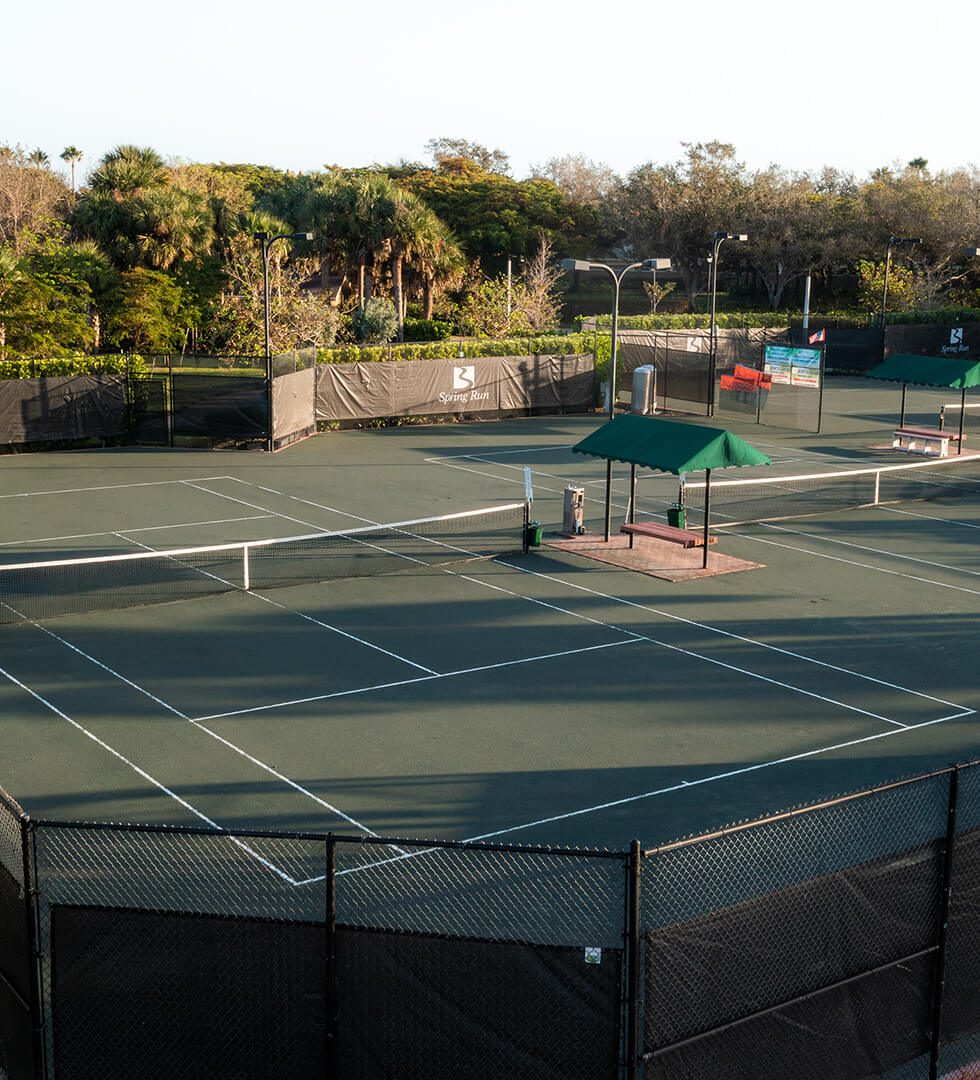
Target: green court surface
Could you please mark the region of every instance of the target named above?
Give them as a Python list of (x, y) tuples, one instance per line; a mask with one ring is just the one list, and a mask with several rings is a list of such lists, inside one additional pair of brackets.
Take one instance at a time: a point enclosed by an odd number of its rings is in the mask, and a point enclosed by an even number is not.
[[(635, 837), (648, 845), (979, 756), (976, 648), (980, 585), (980, 468), (975, 463), (976, 494), (724, 529), (717, 550), (764, 566), (750, 571), (672, 583), (541, 546), (490, 560), (91, 613), (0, 626), (0, 783), (36, 818), (187, 824), (623, 848)], [(584, 486), (590, 525), (599, 528), (606, 466), (569, 449), (605, 419), (598, 414), (323, 434), (277, 454), (118, 449), (6, 457), (0, 469), (0, 564), (292, 536), (466, 511), (522, 498), (527, 467), (534, 479), (533, 512), (547, 537), (560, 526), (564, 486)], [(719, 421), (773, 458), (772, 473), (804, 473), (910, 461), (890, 448), (900, 390), (857, 380), (837, 380), (827, 390), (822, 434)], [(640, 474), (638, 504), (654, 516), (677, 496), (677, 477)], [(941, 394), (911, 392), (908, 422), (936, 424)], [(625, 516), (628, 469), (615, 467), (614, 528)]]

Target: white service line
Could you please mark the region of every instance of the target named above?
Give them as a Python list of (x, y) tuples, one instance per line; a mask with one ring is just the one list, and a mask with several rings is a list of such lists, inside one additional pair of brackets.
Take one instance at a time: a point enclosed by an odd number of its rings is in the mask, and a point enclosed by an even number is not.
[(906, 510), (899, 509), (896, 507), (888, 505), (881, 505), (876, 508), (882, 511), (936, 522), (942, 525), (949, 525), (971, 529), (980, 529), (980, 524), (973, 522), (967, 522), (956, 519), (952, 519)]
[(0, 675), (29, 695), (54, 714), (68, 723), (83, 735), (129, 768), (151, 785), (175, 801), (191, 814), (230, 839), (233, 843), (289, 884), (296, 885), (298, 881), (278, 868), (235, 836), (227, 834), (224, 828), (190, 803), (122, 754), (109, 744), (69, 716), (52, 703), (4, 669), (0, 667)]
[(505, 661), (442, 673), (436, 673), (387, 683), (318, 695), (227, 712), (194, 718), (192, 723), (230, 718), (298, 705), (382, 691), (399, 687), (452, 678), (473, 673), (506, 668), (627, 645), (635, 644), (645, 639), (635, 637), (627, 640), (609, 642), (591, 646)]
[(566, 587), (618, 604), (650, 612), (667, 619), (809, 663), (927, 700), (958, 709), (966, 707), (859, 672), (755, 639), (750, 638), (681, 616), (653, 606), (599, 591), (557, 576), (536, 571), (498, 559), (499, 564), (522, 573), (556, 582)]
[(117, 530), (78, 534), (69, 534), (58, 536), (38, 537), (7, 541), (0, 541), (0, 547), (24, 544), (34, 544), (68, 540), (87, 539), (109, 536), (125, 538), (122, 533), (154, 532), (175, 529), (226, 524), (257, 520), (262, 520), (275, 516), (270, 513), (225, 519), (219, 519), (206, 521), (186, 522), (176, 524), (147, 526)]
[[(147, 698), (157, 705), (231, 749), (259, 768), (366, 834), (374, 836), (378, 834), (276, 769), (254, 757), (243, 749), (194, 720), (178, 709), (45, 626), (32, 622), (31, 624), (104, 672)], [(100, 745), (129, 765), (142, 776), (146, 776), (156, 786), (204, 820), (220, 829), (213, 821), (146, 773), (116, 750), (9, 673), (0, 668), (0, 673)]]
[(85, 493), (171, 485), (190, 484), (235, 479), (230, 476), (211, 476), (189, 480), (185, 479), (96, 486), (17, 493), (0, 495), (0, 499), (22, 498), (80, 493)]
[[(959, 586), (858, 561), (798, 546), (740, 532), (736, 534), (740, 539), (810, 555), (815, 557), (848, 565), (858, 568), (944, 589), (965, 593), (971, 595), (980, 595), (980, 590)], [(822, 538), (784, 528), (781, 531), (818, 539)], [(953, 568), (956, 572), (960, 572), (958, 568)], [(775, 528), (771, 525), (766, 526), (770, 528)]]
[[(818, 541), (879, 555), (898, 560), (921, 564), (927, 566), (951, 571), (957, 573), (980, 577), (980, 572), (917, 557), (836, 538), (825, 534), (817, 534), (768, 522), (761, 522), (757, 524), (776, 531), (804, 537)], [(738, 533), (740, 537), (746, 534)]]

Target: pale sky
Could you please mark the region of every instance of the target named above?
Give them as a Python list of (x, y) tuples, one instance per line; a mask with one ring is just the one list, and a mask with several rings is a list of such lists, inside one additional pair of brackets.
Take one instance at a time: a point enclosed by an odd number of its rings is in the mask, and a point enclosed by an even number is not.
[(4, 55), (0, 64), (0, 143), (45, 149), (55, 166), (65, 145), (83, 150), (82, 175), (120, 143), (152, 147), (168, 159), (261, 163), (294, 171), (427, 160), (424, 144), (433, 137), (461, 137), (508, 153), (515, 179), (553, 157), (580, 153), (624, 175), (638, 164), (679, 160), (685, 142), (728, 141), (751, 170), (775, 163), (799, 172), (834, 166), (864, 178), (875, 168), (925, 157), (932, 172), (980, 163), (974, 46), (980, 25), (977, 0), (845, 0), (699, 0), (595, 0), (415, 0), (324, 0), (174, 0), (152, 5), (131, 0), (11, 0), (3, 14)]

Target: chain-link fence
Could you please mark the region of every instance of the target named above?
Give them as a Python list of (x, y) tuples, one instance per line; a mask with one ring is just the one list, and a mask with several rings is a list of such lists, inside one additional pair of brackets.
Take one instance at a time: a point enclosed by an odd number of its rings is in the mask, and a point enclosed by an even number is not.
[(199, 829), (34, 822), (0, 796), (0, 1075), (6, 1080), (256, 1077), (401, 1078), (607, 1080), (791, 1077), (795, 1080), (942, 1077), (980, 1061), (980, 763), (971, 763), (644, 851), (608, 852), (305, 834), (217, 833)]

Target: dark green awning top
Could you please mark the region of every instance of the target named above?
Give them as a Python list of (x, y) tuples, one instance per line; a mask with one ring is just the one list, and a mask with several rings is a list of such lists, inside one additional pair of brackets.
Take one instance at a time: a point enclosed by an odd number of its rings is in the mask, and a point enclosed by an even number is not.
[(616, 416), (573, 447), (572, 451), (676, 474), (724, 467), (772, 464), (769, 458), (727, 430), (629, 413)]
[(867, 373), (868, 377), (889, 381), (962, 389), (980, 385), (980, 361), (969, 358), (932, 357), (905, 354), (894, 354)]

